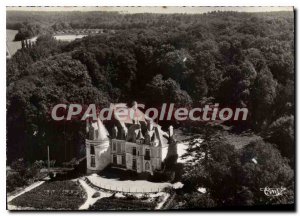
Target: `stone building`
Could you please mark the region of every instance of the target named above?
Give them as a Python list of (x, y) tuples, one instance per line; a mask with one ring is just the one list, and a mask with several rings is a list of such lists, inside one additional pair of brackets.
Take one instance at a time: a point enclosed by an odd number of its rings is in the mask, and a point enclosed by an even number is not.
[(107, 123), (110, 127), (109, 133), (103, 122), (98, 118), (95, 122), (87, 120), (87, 129), (88, 137), (86, 140), (86, 148), (87, 168), (88, 172), (94, 172), (99, 171), (110, 165), (117, 168), (136, 171), (138, 173), (147, 172), (153, 174), (153, 171), (162, 169), (162, 163), (166, 156), (168, 151), (168, 143), (173, 136), (173, 129), (171, 125), (168, 132), (163, 131), (160, 126), (151, 119), (146, 116), (134, 106), (127, 110), (137, 112), (143, 115), (143, 119), (139, 120), (130, 118), (121, 121), (117, 115), (113, 111), (113, 119)]

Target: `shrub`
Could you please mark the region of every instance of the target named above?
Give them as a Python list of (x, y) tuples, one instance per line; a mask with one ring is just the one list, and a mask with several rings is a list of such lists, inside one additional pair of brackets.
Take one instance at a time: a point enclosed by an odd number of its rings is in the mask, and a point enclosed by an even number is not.
[(136, 198), (134, 195), (130, 194), (125, 194), (125, 199), (130, 200), (135, 200)]
[(13, 173), (13, 174), (8, 175), (6, 181), (6, 186), (7, 192), (11, 192), (15, 190), (18, 186), (19, 187), (26, 185), (27, 182), (26, 179), (17, 173)]
[(51, 180), (54, 179), (54, 173), (50, 172), (49, 171), (49, 176)]
[(92, 196), (92, 198), (96, 198), (100, 196), (100, 193), (99, 192), (95, 192)]
[(154, 171), (153, 175), (149, 177), (148, 181), (159, 182), (163, 182), (168, 181), (170, 182), (174, 180), (175, 178), (175, 172), (173, 171), (163, 171), (165, 172), (159, 171)]
[(14, 173), (7, 176), (7, 191), (10, 192), (14, 190), (15, 188), (27, 185), (30, 180), (34, 180), (38, 175), (39, 173), (39, 167), (34, 163), (32, 166), (28, 167), (25, 162), (22, 158), (19, 159), (11, 163), (11, 167), (14, 172)]
[(191, 194), (185, 195), (184, 199), (186, 204), (185, 207), (189, 209), (196, 209), (207, 208), (211, 208), (216, 206), (216, 204), (209, 194), (205, 194), (193, 193)]
[(171, 187), (165, 187), (163, 190), (163, 192), (165, 192), (170, 194), (174, 193), (175, 190)]
[(11, 164), (11, 168), (17, 172), (21, 175), (25, 175), (26, 171), (26, 165), (24, 160), (22, 159), (24, 158), (19, 158), (21, 159), (18, 159), (12, 162)]
[(146, 200), (149, 199), (149, 195), (145, 193), (145, 195), (144, 193), (140, 199), (142, 200)]

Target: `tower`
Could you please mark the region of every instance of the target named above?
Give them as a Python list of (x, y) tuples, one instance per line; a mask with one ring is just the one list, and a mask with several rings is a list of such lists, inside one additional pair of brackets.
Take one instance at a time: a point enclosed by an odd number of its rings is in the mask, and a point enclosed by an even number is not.
[(89, 119), (87, 119), (86, 124), (87, 134), (87, 138), (85, 142), (86, 146), (86, 151), (87, 171), (88, 173), (100, 171), (104, 169), (110, 162), (110, 151), (109, 140), (108, 135), (109, 135), (105, 127), (100, 119), (99, 118), (95, 121), (93, 121)]

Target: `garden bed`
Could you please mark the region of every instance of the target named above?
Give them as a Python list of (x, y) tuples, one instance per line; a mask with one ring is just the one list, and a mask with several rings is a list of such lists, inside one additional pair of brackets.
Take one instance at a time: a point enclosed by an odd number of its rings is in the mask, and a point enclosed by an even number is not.
[(143, 200), (144, 199), (135, 198), (134, 196), (130, 196), (130, 197), (119, 198), (115, 197), (111, 197), (99, 199), (94, 205), (89, 208), (89, 210), (154, 210), (157, 205), (159, 198), (158, 196), (156, 199), (150, 201), (149, 199)]
[(19, 207), (39, 209), (70, 210), (77, 210), (85, 201), (85, 193), (78, 182), (70, 181), (49, 181), (36, 188), (32, 189), (32, 190), (21, 195), (12, 200), (9, 204)]

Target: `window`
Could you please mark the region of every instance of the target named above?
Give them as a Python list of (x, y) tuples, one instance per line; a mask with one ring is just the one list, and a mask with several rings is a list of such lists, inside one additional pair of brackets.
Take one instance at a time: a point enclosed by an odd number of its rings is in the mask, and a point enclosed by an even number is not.
[(150, 170), (150, 166), (149, 162), (146, 162), (145, 165), (145, 170), (148, 171)]
[(117, 143), (117, 147), (116, 145), (117, 149), (117, 153), (120, 154), (121, 152), (121, 143)]
[(113, 151), (116, 151), (116, 144), (117, 143), (113, 142)]
[(115, 155), (113, 155), (113, 164), (117, 164), (117, 156)]
[(98, 139), (98, 130), (95, 130), (95, 139)]
[(90, 153), (91, 155), (95, 155), (95, 150), (94, 146), (90, 146)]
[(136, 147), (133, 147), (133, 151), (132, 154), (135, 155), (136, 155)]
[(91, 167), (95, 167), (95, 157), (93, 156), (91, 156)]
[(124, 165), (126, 165), (125, 155), (122, 155), (122, 165), (126, 166)]
[(136, 163), (136, 159), (133, 159), (132, 169), (136, 170), (137, 168)]
[(150, 149), (146, 149), (145, 151), (145, 155), (144, 159), (146, 160), (150, 160)]
[(90, 124), (89, 131), (89, 138), (90, 140), (94, 140), (94, 129)]

